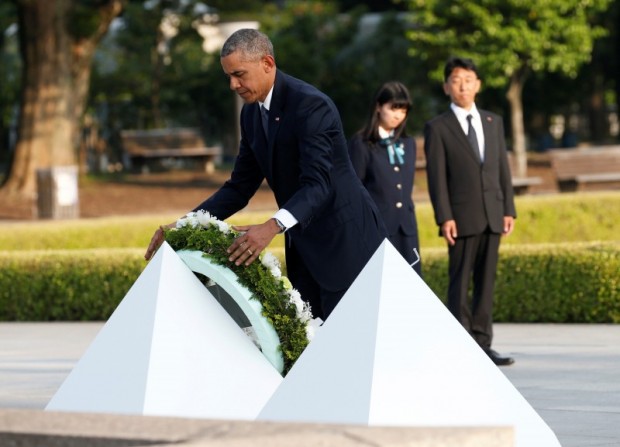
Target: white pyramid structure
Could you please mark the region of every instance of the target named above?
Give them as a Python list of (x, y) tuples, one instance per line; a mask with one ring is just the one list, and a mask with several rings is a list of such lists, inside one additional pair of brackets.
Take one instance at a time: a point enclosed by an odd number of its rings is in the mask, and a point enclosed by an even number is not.
[(222, 419), (253, 420), (283, 379), (279, 374), (167, 243), (164, 243), (147, 266), (48, 404), (45, 410), (114, 413)]
[(258, 420), (358, 424), (376, 426), (514, 426), (517, 447), (555, 447), (560, 445), (554, 433), (498, 368), (478, 346), (447, 309), (386, 239), (355, 281), (258, 416)]

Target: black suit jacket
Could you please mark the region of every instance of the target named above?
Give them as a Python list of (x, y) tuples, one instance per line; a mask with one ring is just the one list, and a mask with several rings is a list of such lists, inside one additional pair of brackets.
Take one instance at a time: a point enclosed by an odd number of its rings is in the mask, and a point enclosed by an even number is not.
[(239, 152), (230, 179), (212, 196), (195, 209), (205, 209), (220, 219), (224, 219), (245, 207), (265, 178), (273, 191), (279, 207), (287, 210), (300, 222), (286, 232), (286, 251), (295, 248), (315, 281), (324, 289), (332, 291), (347, 289), (386, 236), (387, 232), (379, 214), (370, 197), (355, 174), (348, 155), (346, 141), (337, 109), (329, 98), (311, 85), (287, 75), (278, 70), (269, 111), (269, 132), (266, 138), (262, 126), (258, 103), (244, 105), (241, 112), (241, 139)]
[(415, 141), (410, 137), (402, 138), (404, 153), (404, 165), (391, 165), (389, 159), (386, 148), (377, 144), (373, 145), (363, 139), (362, 134), (358, 133), (349, 140), (349, 151), (354, 168), (357, 174), (375, 202), (382, 216), (390, 235), (396, 235), (400, 229), (405, 235), (417, 235), (417, 228), (414, 205), (412, 198), (415, 171), (416, 149)]
[(501, 234), (503, 230), (503, 216), (516, 216), (511, 177), (507, 157), (503, 124), (500, 116), (480, 109), (485, 141), (485, 156), (484, 163), (480, 163), (480, 158), (471, 147), (454, 113), (451, 110), (426, 123), (424, 132), (429, 192), (434, 209), (436, 223), (441, 226), (444, 221), (455, 219), (457, 226), (458, 236), (468, 236), (483, 233), (488, 226), (492, 232)]

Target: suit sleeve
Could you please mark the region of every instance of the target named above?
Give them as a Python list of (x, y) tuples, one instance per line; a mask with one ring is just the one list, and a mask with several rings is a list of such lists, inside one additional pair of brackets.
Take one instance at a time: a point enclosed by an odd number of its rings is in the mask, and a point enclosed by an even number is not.
[(358, 133), (349, 140), (348, 145), (349, 155), (354, 169), (357, 175), (364, 184), (367, 174), (368, 166), (370, 162), (370, 154), (368, 149), (362, 138)]
[(295, 125), (295, 130), (299, 151), (299, 183), (300, 187), (282, 207), (287, 210), (298, 220), (302, 227), (306, 226), (310, 220), (325, 204), (330, 197), (332, 192), (331, 177), (334, 166), (334, 146), (341, 143), (346, 151), (346, 142), (343, 136), (339, 118), (332, 105), (323, 97), (316, 95), (306, 95), (297, 103)]
[(516, 208), (514, 202), (514, 187), (513, 189), (511, 174), (508, 161), (507, 152), (504, 135), (504, 129), (502, 120), (498, 118), (499, 126), (498, 134), (500, 137), (498, 142), (500, 162), (500, 183), (503, 191), (504, 199), (504, 216), (511, 216), (516, 218)]
[(449, 194), (446, 152), (445, 146), (440, 134), (437, 130), (437, 123), (426, 123), (424, 131), (424, 147), (426, 159), (427, 180), (429, 193), (434, 210), (436, 223), (440, 226), (446, 221), (454, 219), (451, 207)]

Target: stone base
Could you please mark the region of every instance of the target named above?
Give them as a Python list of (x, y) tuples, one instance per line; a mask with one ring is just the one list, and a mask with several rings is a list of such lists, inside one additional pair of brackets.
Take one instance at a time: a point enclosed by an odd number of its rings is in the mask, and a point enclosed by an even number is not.
[(239, 422), (143, 416), (130, 416), (106, 414), (53, 412), (46, 411), (1, 409), (0, 414), (0, 445), (26, 447), (100, 447), (161, 446), (188, 447), (192, 446), (225, 447), (308, 447), (312, 446), (331, 447), (367, 446), (392, 447), (514, 447), (514, 430), (510, 427), (431, 427), (427, 428), (399, 427), (369, 427), (346, 425), (252, 422)]

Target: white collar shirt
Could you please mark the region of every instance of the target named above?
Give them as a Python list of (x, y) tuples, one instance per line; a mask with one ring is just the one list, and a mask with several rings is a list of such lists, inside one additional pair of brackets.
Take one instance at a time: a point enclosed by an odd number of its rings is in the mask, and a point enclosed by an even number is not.
[(264, 102), (260, 102), (259, 100), (259, 106), (263, 107), (268, 111), (270, 110), (270, 106), (272, 98), (273, 91), (274, 87), (272, 86), (267, 96), (266, 97)]
[(484, 132), (483, 130), (481, 117), (479, 112), (477, 109), (475, 104), (473, 104), (470, 110), (464, 109), (451, 102), (450, 106), (466, 136), (468, 132), (468, 123), (467, 116), (471, 114), (472, 116), (472, 125), (476, 133), (481, 160), (484, 160), (485, 144)]
[(383, 128), (384, 127), (378, 126), (378, 132), (379, 136), (383, 139), (389, 138), (394, 136), (394, 130), (388, 131)]
[[(276, 220), (283, 224), (287, 230), (297, 224), (298, 220), (286, 209), (282, 208), (277, 211), (273, 216)], [(272, 86), (264, 102), (259, 102), (259, 106), (264, 108), (269, 112), (274, 87)]]

